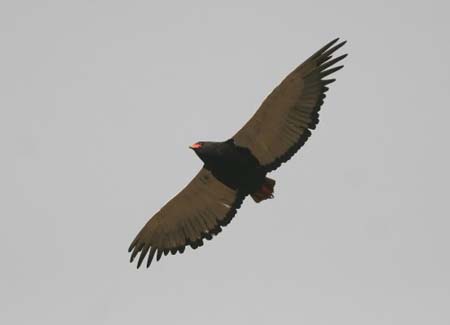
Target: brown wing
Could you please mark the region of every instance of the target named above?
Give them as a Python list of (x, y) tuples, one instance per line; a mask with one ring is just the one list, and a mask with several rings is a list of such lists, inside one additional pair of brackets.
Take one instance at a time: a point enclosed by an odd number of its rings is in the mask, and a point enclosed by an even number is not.
[(344, 54), (332, 60), (332, 54), (346, 43), (345, 42), (337, 43), (338, 39), (336, 39), (326, 45), (289, 74), (273, 92), (267, 97), (254, 115), (233, 138), (236, 145), (249, 148), (253, 154), (268, 171), (274, 170), (293, 156), (302, 146), (311, 134), (310, 129), (314, 129), (319, 121), (318, 113), (325, 97), (325, 92), (329, 89), (325, 86), (336, 79), (323, 79), (344, 66), (332, 67), (338, 62), (348, 55)]
[(209, 239), (221, 231), (221, 226), (227, 225), (235, 215), (245, 197), (239, 192), (231, 189), (219, 181), (207, 169), (202, 168), (190, 183), (151, 218), (138, 234), (129, 247), (131, 253), (131, 263), (139, 252), (140, 254), (137, 265), (138, 269), (148, 253), (147, 267), (149, 267), (155, 253), (158, 261), (163, 254), (167, 255), (170, 251), (173, 255), (177, 252), (182, 253), (187, 245), (196, 248), (203, 245), (203, 238)]

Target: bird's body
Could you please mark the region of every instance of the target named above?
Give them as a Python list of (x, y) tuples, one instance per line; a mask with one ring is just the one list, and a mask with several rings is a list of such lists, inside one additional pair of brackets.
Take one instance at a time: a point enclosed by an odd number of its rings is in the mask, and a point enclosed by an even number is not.
[(140, 253), (137, 265), (139, 267), (148, 255), (147, 268), (155, 257), (158, 261), (162, 255), (182, 253), (187, 245), (196, 248), (203, 245), (203, 239), (210, 239), (231, 221), (247, 195), (251, 195), (257, 203), (273, 197), (275, 181), (265, 175), (276, 169), (291, 158), (304, 144), (319, 121), (319, 112), (329, 85), (336, 80), (324, 78), (338, 70), (343, 66), (333, 66), (347, 56), (345, 54), (333, 59), (333, 53), (343, 46), (346, 42), (337, 43), (337, 39), (324, 46), (299, 66), (282, 81), (264, 101), (251, 119), (229, 140), (222, 142), (198, 142), (190, 146), (204, 163), (203, 167), (187, 186), (154, 215), (141, 230), (130, 245), (131, 261)]
[(229, 187), (235, 190), (239, 190), (246, 194), (252, 194), (260, 188), (264, 181), (266, 172), (248, 149), (236, 146), (231, 138), (230, 140), (223, 142), (198, 142), (200, 148), (194, 149), (196, 153), (204, 163), (204, 167), (211, 172), (214, 177)]

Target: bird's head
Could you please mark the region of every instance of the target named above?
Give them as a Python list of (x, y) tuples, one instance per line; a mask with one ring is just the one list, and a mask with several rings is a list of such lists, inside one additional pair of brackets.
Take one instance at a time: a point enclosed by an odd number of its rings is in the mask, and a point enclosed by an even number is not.
[(214, 143), (210, 142), (203, 141), (199, 141), (189, 146), (189, 148), (193, 150), (200, 159), (206, 163), (209, 158), (209, 156), (213, 153), (214, 149)]

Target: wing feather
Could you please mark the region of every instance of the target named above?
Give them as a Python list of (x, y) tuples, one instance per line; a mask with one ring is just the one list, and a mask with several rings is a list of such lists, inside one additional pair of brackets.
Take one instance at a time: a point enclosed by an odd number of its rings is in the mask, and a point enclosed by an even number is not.
[(131, 263), (139, 255), (137, 266), (139, 268), (147, 255), (147, 267), (149, 267), (155, 255), (157, 260), (169, 253), (175, 254), (184, 252), (185, 247), (189, 245), (194, 249), (203, 245), (203, 239), (210, 239), (221, 231), (221, 227), (229, 223), (246, 196), (238, 191), (229, 188), (214, 177), (209, 170), (202, 168), (189, 184), (148, 221), (132, 242), (129, 248)]
[(325, 93), (328, 89), (327, 85), (335, 81), (335, 79), (324, 79), (344, 66), (333, 66), (348, 56), (346, 54), (333, 58), (333, 54), (347, 42), (337, 43), (339, 39), (335, 39), (320, 49), (299, 66), (282, 81), (263, 102), (261, 106), (253, 116), (233, 137), (234, 143), (239, 146), (248, 148), (268, 172), (277, 168), (292, 157), (303, 145), (311, 134), (311, 130), (315, 128), (319, 121), (319, 110), (325, 98)]

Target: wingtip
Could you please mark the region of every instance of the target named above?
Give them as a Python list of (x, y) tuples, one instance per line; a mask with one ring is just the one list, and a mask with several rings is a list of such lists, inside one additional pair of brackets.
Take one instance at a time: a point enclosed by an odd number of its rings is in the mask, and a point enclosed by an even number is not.
[(327, 70), (322, 71), (320, 74), (320, 78), (323, 78), (336, 72), (342, 69), (343, 67), (343, 65), (339, 65), (341, 66), (335, 66), (337, 67), (330, 68)]
[(326, 46), (328, 48), (329, 48), (334, 45), (337, 47), (340, 47), (346, 44), (347, 42), (347, 40), (341, 40), (341, 38), (340, 37), (336, 37), (336, 38), (329, 42)]
[(154, 247), (153, 246), (150, 250), (147, 260), (147, 263), (146, 267), (149, 268), (152, 262), (154, 255), (156, 251), (156, 248)]
[(347, 43), (347, 41), (343, 41), (341, 42), (340, 42), (335, 45), (331, 48), (330, 48), (328, 52), (330, 52), (327, 54), (331, 54), (330, 55), (342, 47)]
[(142, 251), (141, 252), (140, 256), (137, 263), (137, 267), (138, 269), (141, 265), (143, 261), (144, 260), (147, 253), (148, 248), (146, 249), (145, 249)]
[(329, 45), (332, 45), (339, 41), (340, 39), (340, 37), (337, 37), (335, 38), (331, 41), (327, 44)]
[(162, 255), (162, 251), (163, 250), (159, 249), (158, 250), (156, 258), (156, 261), (159, 261), (161, 259)]
[(324, 79), (326, 80), (322, 80), (322, 84), (325, 85), (331, 84), (332, 83), (336, 81), (336, 79)]
[(137, 242), (136, 238), (135, 240), (132, 241), (128, 249), (128, 253), (130, 253), (134, 248)]
[(320, 56), (330, 48), (337, 42), (339, 41), (339, 37), (338, 37), (329, 42), (323, 46), (315, 53), (311, 56), (311, 58), (315, 58)]

